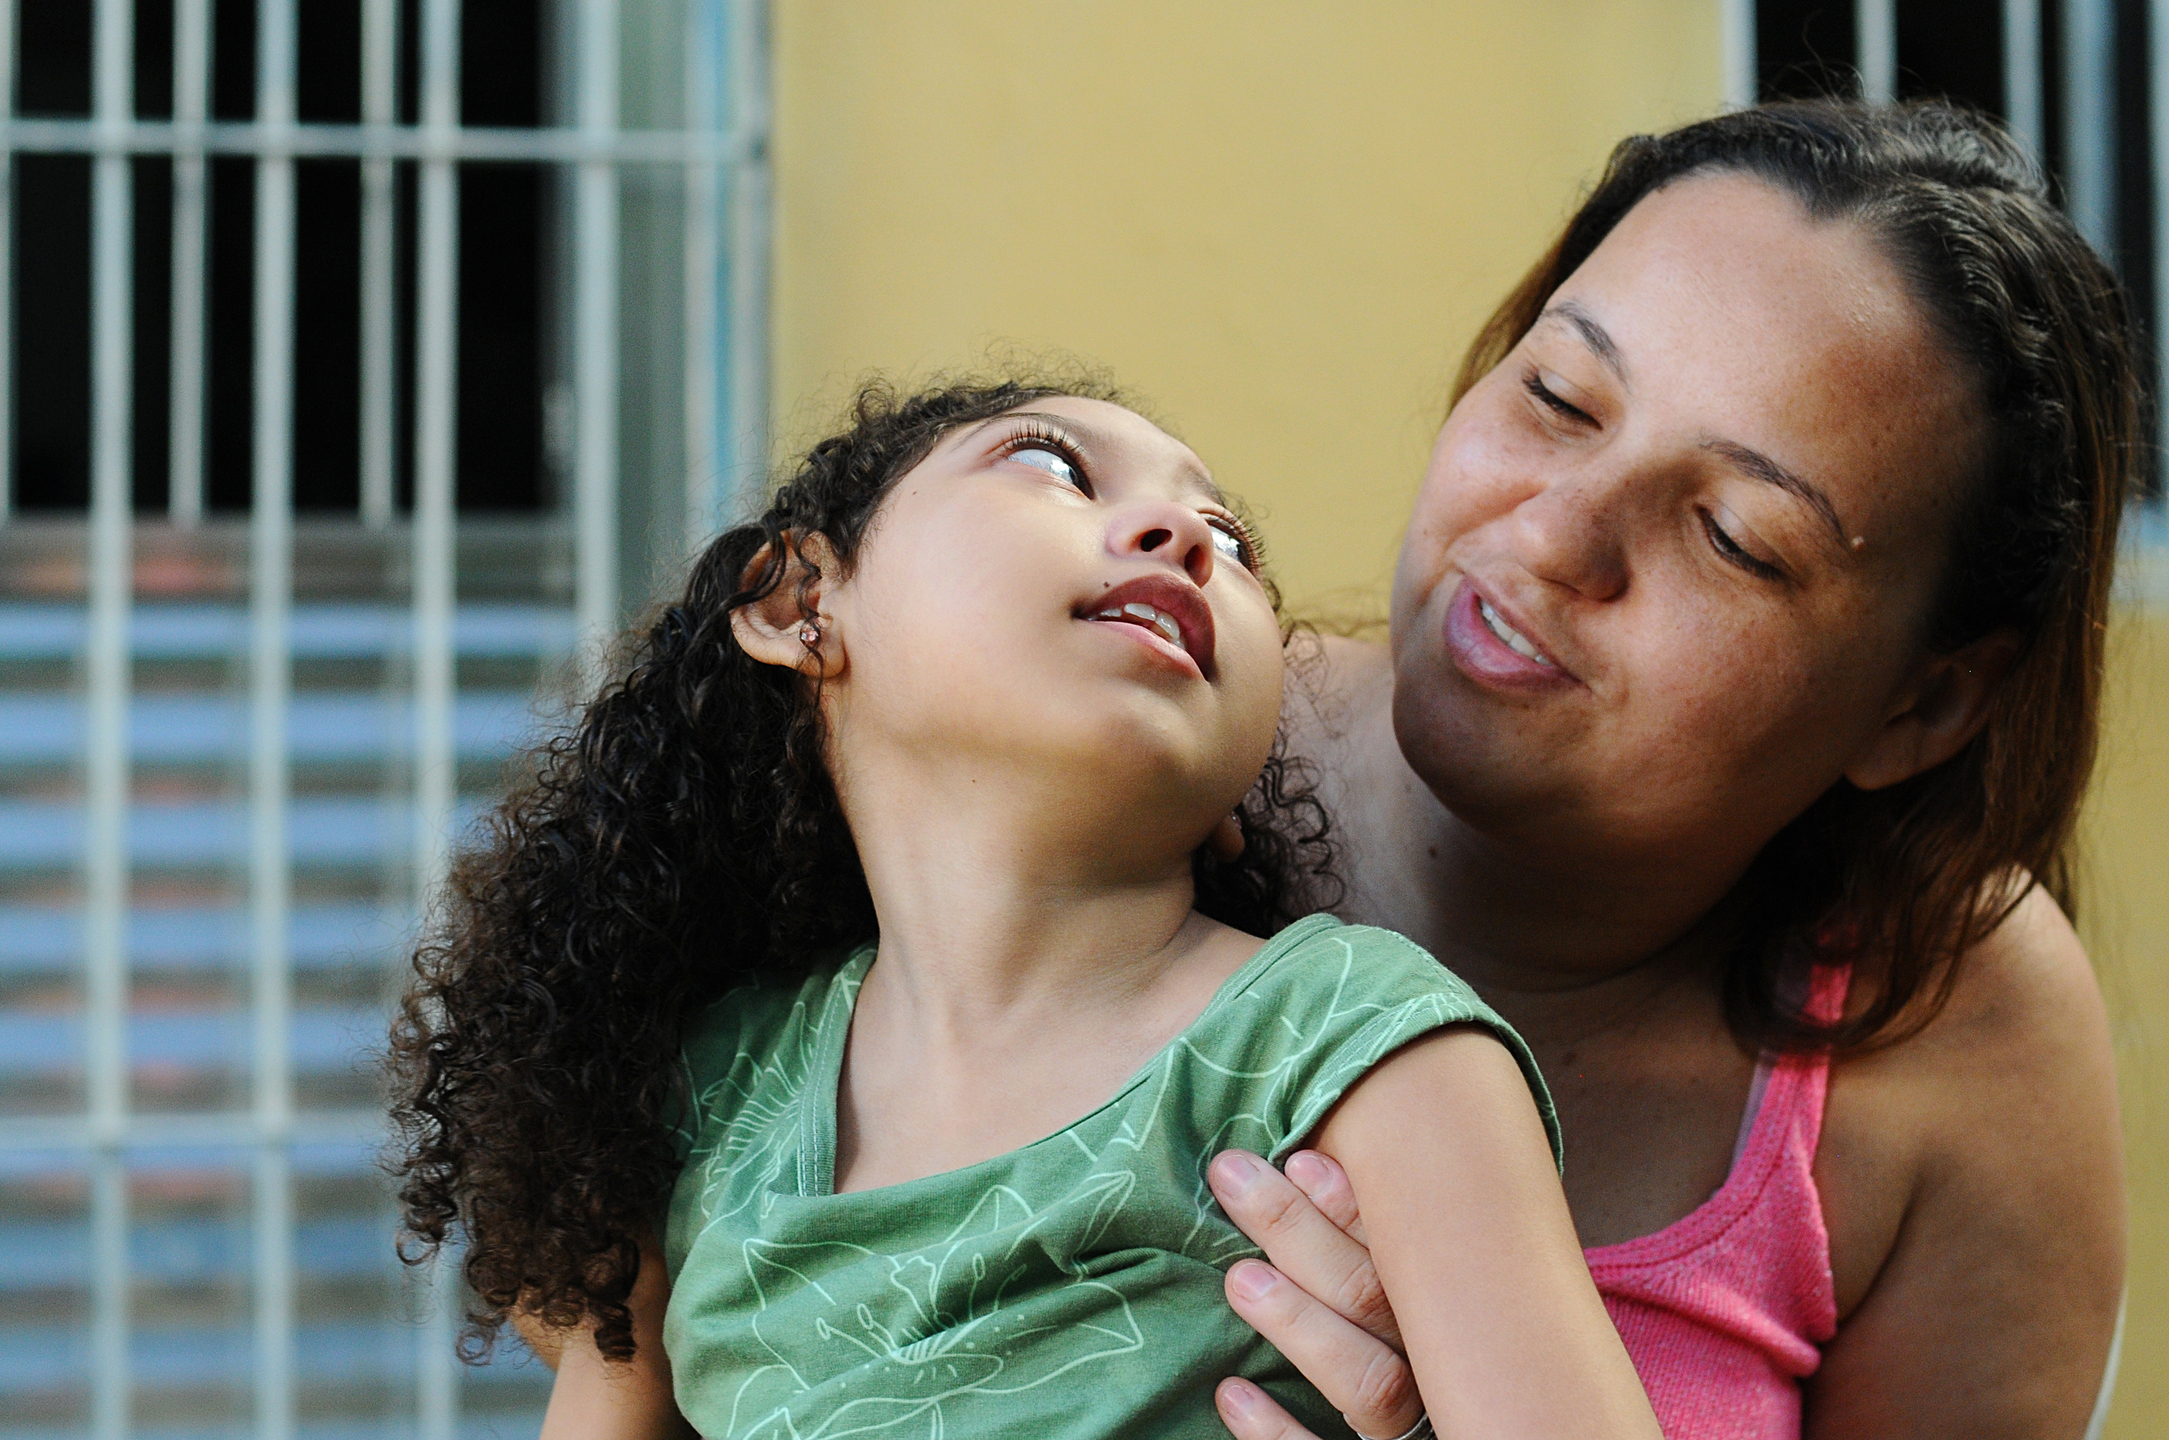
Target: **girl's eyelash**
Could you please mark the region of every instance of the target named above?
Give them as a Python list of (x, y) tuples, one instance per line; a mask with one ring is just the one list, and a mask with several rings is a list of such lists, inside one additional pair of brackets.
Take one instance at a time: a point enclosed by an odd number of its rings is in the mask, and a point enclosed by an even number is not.
[(1776, 567), (1754, 556), (1725, 531), (1708, 512), (1701, 512), (1703, 526), (1713, 548), (1726, 560), (1763, 579), (1780, 580), (1785, 578), (1784, 573)]
[(1531, 369), (1525, 377), (1523, 383), (1525, 390), (1541, 403), (1561, 416), (1592, 424), (1594, 418), (1565, 400), (1545, 385), (1539, 373)]
[[(1080, 450), (1070, 438), (1047, 423), (1031, 417), (998, 447), (998, 453), (1005, 457), (1021, 449), (1040, 448), (1051, 450), (1068, 462), (1076, 473), (1080, 488), (1089, 498), (1093, 493), (1091, 479)], [(1244, 566), (1255, 573), (1263, 567), (1263, 545), (1245, 522), (1228, 511), (1205, 512), (1208, 524), (1234, 537), (1242, 553)]]
[(1090, 475), (1080, 450), (1069, 437), (1045, 422), (1035, 418), (1026, 420), (1018, 431), (1002, 443), (998, 452), (1005, 457), (1023, 449), (1043, 448), (1060, 455), (1076, 473), (1080, 489), (1089, 497), (1093, 492)]
[(1262, 544), (1248, 526), (1237, 516), (1224, 512), (1206, 512), (1207, 523), (1235, 538), (1242, 554), (1242, 562), (1247, 569), (1256, 572), (1262, 568), (1263, 558)]

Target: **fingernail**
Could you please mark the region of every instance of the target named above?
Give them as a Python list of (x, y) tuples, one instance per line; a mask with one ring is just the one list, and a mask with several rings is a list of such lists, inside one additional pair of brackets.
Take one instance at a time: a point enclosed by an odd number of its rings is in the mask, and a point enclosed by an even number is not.
[(1248, 1300), (1260, 1300), (1270, 1293), (1279, 1277), (1271, 1267), (1260, 1261), (1244, 1260), (1236, 1264), (1229, 1273), (1229, 1284), (1242, 1298)]
[(1290, 1156), (1285, 1165), (1284, 1169), (1289, 1178), (1307, 1191), (1325, 1182), (1329, 1173), (1323, 1162), (1316, 1152), (1305, 1150)]
[(1248, 1152), (1238, 1150), (1222, 1151), (1211, 1163), (1211, 1177), (1217, 1187), (1236, 1195), (1244, 1194), (1255, 1181), (1264, 1167), (1264, 1162)]
[(1255, 1411), (1262, 1394), (1253, 1384), (1241, 1379), (1232, 1377), (1223, 1381), (1217, 1389), (1217, 1398), (1223, 1411), (1231, 1412), (1236, 1418), (1247, 1418)]

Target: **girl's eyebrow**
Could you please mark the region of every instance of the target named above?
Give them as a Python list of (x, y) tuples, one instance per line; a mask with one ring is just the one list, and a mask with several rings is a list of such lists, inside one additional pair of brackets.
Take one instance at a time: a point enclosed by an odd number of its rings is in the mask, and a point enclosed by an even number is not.
[[(967, 433), (975, 436), (984, 429), (1004, 421), (1027, 419), (1043, 422), (1066, 437), (1074, 439), (1084, 451), (1103, 454), (1118, 447), (1106, 434), (1090, 424), (1071, 417), (1047, 412), (1012, 410), (984, 421)], [(1189, 489), (1223, 508), (1229, 507), (1225, 492), (1204, 472), (1186, 461), (1179, 477)]]

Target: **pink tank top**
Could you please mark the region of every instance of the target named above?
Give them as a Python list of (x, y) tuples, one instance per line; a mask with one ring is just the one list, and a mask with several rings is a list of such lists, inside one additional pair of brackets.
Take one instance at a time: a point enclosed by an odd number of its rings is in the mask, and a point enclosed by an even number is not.
[[(1829, 1069), (1827, 1057), (1794, 1055), (1759, 1066), (1741, 1141), (1724, 1185), (1698, 1209), (1656, 1234), (1584, 1252), (1597, 1286), (1643, 1382), (1666, 1440), (1800, 1440), (1801, 1379), (1814, 1371), (1837, 1324), (1829, 1242), (1812, 1170), (1823, 1116)], [(1841, 1015), (1850, 972), (1826, 967), (1815, 972), (1807, 1012), (1824, 1021)]]

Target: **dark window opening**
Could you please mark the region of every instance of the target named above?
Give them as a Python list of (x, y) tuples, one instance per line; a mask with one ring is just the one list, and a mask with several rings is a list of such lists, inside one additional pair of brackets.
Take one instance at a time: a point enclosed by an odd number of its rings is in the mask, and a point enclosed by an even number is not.
[[(462, 511), (536, 511), (548, 502), (543, 423), (548, 226), (555, 178), (545, 165), (467, 165), (459, 173), (457, 488)], [(91, 457), (91, 162), (84, 156), (22, 154), (15, 159), (14, 504), (28, 512), (87, 508)], [(358, 160), (325, 158), (295, 163), (294, 342), (292, 472), (297, 511), (355, 514), (361, 485), (362, 167)], [(209, 160), (205, 322), (204, 501), (209, 512), (246, 511), (253, 485), (256, 163), (243, 155)], [(156, 154), (133, 160), (132, 474), (135, 505), (146, 514), (169, 503), (173, 160)], [(468, 0), (462, 14), (462, 124), (504, 126), (538, 125), (543, 112), (543, 7), (507, 0)], [(19, 25), (20, 112), (85, 119), (91, 111), (92, 7), (75, 0), (22, 0)], [(356, 123), (361, 115), (362, 0), (313, 0), (297, 9), (297, 114), (302, 123)], [(402, 509), (412, 505), (416, 167), (403, 161), (394, 172), (394, 490)], [(212, 8), (211, 113), (216, 121), (255, 118), (256, 5), (222, 2)], [(173, 0), (138, 0), (135, 60), (138, 114), (169, 118), (174, 100)], [(400, 6), (400, 119), (418, 118), (419, 4)]]
[(93, 6), (81, 0), (20, 0), (17, 23), (17, 104), (20, 113), (29, 116), (85, 118), (92, 113)]
[(1854, 8), (1850, 0), (1762, 0), (1756, 7), (1756, 67), (1759, 97), (1765, 101), (1857, 92), (1858, 84), (1854, 68), (1856, 47)]
[(16, 503), (24, 510), (86, 508), (89, 494), (90, 376), (90, 159), (76, 155), (22, 155), (15, 158), (14, 417)]

